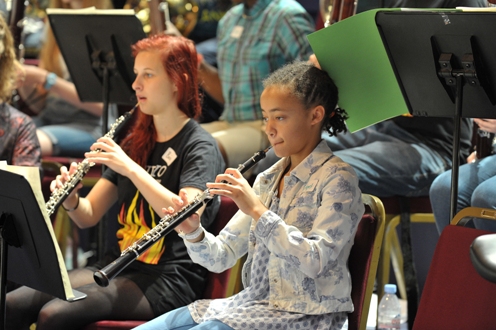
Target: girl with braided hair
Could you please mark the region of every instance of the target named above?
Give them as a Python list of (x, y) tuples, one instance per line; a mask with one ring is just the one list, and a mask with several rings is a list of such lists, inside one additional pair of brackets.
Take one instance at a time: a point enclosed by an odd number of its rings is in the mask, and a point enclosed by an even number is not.
[(247, 254), (242, 273), (244, 290), (230, 298), (198, 301), (163, 315), (135, 329), (142, 330), (175, 329), (341, 329), (353, 307), (351, 296), (351, 281), (347, 264), (357, 227), (364, 210), (357, 176), (351, 167), (333, 154), (321, 137), (322, 129), (334, 135), (345, 130), (346, 111), (337, 108), (338, 94), (337, 88), (327, 74), (308, 63), (296, 62), (278, 69), (265, 80), (260, 102), (266, 127), (265, 132), (276, 154), (283, 159), (258, 176), (252, 189), (237, 169), (229, 168), (212, 183), (207, 184), (212, 193), (232, 198), (240, 210), (216, 237), (204, 230), (195, 215), (176, 228), (181, 234), (192, 260), (215, 272), (220, 272), (233, 266), (237, 260)]

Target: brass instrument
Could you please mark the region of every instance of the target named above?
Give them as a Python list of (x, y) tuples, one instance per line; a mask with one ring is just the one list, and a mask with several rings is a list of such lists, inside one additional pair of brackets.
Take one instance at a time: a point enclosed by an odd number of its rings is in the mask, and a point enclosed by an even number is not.
[(354, 15), (356, 11), (358, 0), (320, 0), (319, 2), (321, 15), (324, 22), (324, 26), (326, 27), (337, 22)]
[[(197, 195), (194, 200), (173, 215), (168, 215), (161, 219), (157, 225), (145, 234), (138, 240), (122, 252), (120, 256), (114, 261), (100, 270), (94, 273), (94, 279), (97, 284), (103, 287), (108, 286), (110, 280), (114, 278), (141, 254), (153, 245), (156, 241), (170, 233), (176, 227), (203, 206), (208, 204), (213, 198), (208, 188), (205, 191)], [(265, 157), (267, 151), (272, 147), (271, 146), (256, 153), (244, 163), (237, 168), (242, 173), (244, 173)]]
[(166, 30), (165, 23), (167, 14), (169, 14), (170, 20), (183, 36), (187, 37), (195, 26), (198, 19), (198, 15), (199, 7), (195, 0), (142, 0), (136, 1), (128, 1), (125, 7), (134, 9), (138, 18), (142, 22), (145, 33), (150, 34), (155, 34), (163, 32)]
[[(53, 191), (49, 199), (46, 203), (46, 209), (48, 216), (52, 215), (83, 178), (88, 172), (91, 167), (95, 165), (95, 163), (91, 162), (86, 158), (78, 164), (76, 172), (71, 175), (69, 179), (65, 182), (63, 186)], [(109, 131), (103, 136), (113, 139), (118, 129), (122, 127), (125, 122), (131, 117), (138, 105), (135, 106), (135, 107), (118, 118), (111, 126)], [(95, 153), (102, 151), (99, 148), (90, 152)]]

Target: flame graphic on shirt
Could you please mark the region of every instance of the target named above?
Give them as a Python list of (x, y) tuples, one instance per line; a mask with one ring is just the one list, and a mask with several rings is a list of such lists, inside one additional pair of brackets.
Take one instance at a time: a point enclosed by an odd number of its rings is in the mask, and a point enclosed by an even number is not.
[[(152, 227), (154, 227), (160, 219), (157, 216), (152, 207), (148, 204), (148, 209), (145, 209), (145, 202), (143, 198), (140, 198), (140, 193), (137, 191), (135, 196), (127, 209), (125, 204), (123, 204), (118, 216), (118, 222), (122, 226), (117, 232), (117, 237), (121, 251), (123, 251), (139, 239), (150, 230), (145, 220), (145, 212), (149, 213), (152, 220)], [(164, 238), (162, 237), (148, 249), (138, 256), (137, 260), (149, 264), (157, 264), (165, 250), (164, 242)]]

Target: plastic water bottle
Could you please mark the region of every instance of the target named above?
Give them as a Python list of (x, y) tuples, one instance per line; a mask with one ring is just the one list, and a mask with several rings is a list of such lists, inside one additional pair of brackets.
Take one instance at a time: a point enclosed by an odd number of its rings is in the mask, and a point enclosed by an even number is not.
[(385, 293), (380, 302), (378, 308), (378, 329), (381, 330), (400, 329), (401, 317), (401, 308), (396, 292), (397, 289), (395, 284), (386, 284), (384, 289)]

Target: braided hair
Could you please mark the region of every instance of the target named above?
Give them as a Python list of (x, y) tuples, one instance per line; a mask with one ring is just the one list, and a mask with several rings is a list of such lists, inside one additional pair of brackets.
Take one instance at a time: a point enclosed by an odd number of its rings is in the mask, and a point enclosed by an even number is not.
[(345, 120), (349, 118), (345, 110), (337, 107), (338, 97), (338, 90), (333, 81), (326, 72), (307, 62), (297, 61), (282, 67), (275, 71), (262, 82), (265, 89), (272, 86), (286, 88), (303, 104), (306, 109), (309, 109), (319, 105), (323, 106), (325, 110), (325, 115), (322, 124), (322, 129), (328, 132), (331, 137), (338, 133), (347, 131)]

